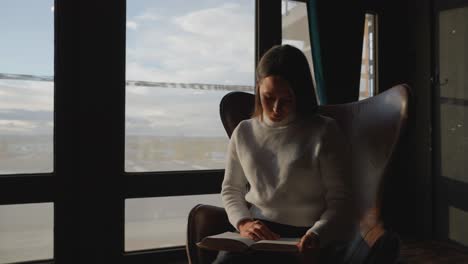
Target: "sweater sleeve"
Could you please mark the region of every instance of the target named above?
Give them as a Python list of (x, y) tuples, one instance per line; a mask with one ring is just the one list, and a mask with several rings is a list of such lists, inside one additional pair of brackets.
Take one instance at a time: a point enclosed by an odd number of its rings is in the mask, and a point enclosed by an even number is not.
[(237, 149), (238, 137), (238, 127), (234, 131), (228, 146), (226, 165), (224, 179), (222, 184), (221, 197), (230, 222), (236, 229), (239, 222), (245, 219), (252, 218), (251, 214), (247, 206), (247, 203), (245, 199), (245, 195), (247, 191), (247, 184), (248, 182), (246, 178), (241, 164), (239, 158)]
[(320, 218), (306, 233), (313, 232), (319, 236), (321, 247), (325, 246), (330, 242), (336, 240), (346, 240), (353, 231), (355, 227), (355, 220), (352, 214), (352, 210), (351, 206), (353, 205), (350, 188), (349, 184), (345, 181), (347, 174), (351, 173), (350, 152), (350, 147), (348, 143), (345, 139), (335, 120), (332, 119), (327, 123), (321, 143), (320, 152), (318, 158), (322, 183), (325, 190), (326, 209), (323, 213)]

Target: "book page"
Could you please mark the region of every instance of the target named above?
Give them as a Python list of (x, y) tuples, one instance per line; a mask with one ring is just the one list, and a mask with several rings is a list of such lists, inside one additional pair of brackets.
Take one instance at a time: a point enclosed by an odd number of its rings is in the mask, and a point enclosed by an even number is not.
[(249, 246), (255, 243), (255, 241), (251, 239), (240, 236), (240, 234), (235, 232), (226, 232), (217, 235), (209, 236), (209, 238), (222, 239), (231, 239), (236, 240), (245, 244), (248, 246)]
[(255, 243), (261, 243), (276, 244), (291, 245), (295, 245), (300, 242), (300, 238), (281, 238), (277, 240), (261, 240)]
[(281, 252), (298, 252), (299, 250), (297, 246), (297, 244), (300, 240), (300, 238), (281, 238), (277, 240), (261, 240), (257, 242), (253, 245), (250, 247), (256, 250), (272, 251)]
[(298, 252), (297, 244), (300, 240), (300, 238), (281, 238), (277, 240), (262, 240), (255, 242), (254, 240), (240, 236), (240, 233), (230, 232), (226, 232), (219, 234), (215, 235), (206, 237), (200, 242), (196, 244), (202, 248), (213, 250), (221, 250), (237, 252), (241, 252), (247, 250), (249, 247), (255, 250), (273, 251), (282, 252)]
[(241, 237), (240, 234), (233, 232), (226, 232), (220, 234), (206, 237), (200, 242), (196, 244), (202, 248), (213, 250), (221, 250), (239, 252), (247, 250), (249, 246), (255, 243), (255, 241), (248, 238)]

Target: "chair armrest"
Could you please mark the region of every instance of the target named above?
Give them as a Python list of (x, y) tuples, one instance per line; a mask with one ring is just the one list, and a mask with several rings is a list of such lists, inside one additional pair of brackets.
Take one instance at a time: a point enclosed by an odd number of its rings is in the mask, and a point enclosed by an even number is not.
[(212, 263), (217, 255), (217, 251), (210, 251), (198, 248), (195, 243), (199, 242), (204, 237), (229, 231), (233, 231), (234, 229), (228, 220), (228, 218), (224, 208), (209, 205), (197, 204), (190, 212), (188, 218), (186, 247), (189, 263), (193, 264)]

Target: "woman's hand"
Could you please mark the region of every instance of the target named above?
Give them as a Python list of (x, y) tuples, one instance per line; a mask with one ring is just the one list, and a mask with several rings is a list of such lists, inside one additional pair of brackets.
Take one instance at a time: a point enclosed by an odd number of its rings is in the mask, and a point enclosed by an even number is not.
[(320, 246), (319, 245), (319, 238), (316, 234), (312, 233), (306, 233), (301, 239), (297, 246), (299, 248), (299, 252), (300, 252), (299, 256), (301, 263), (318, 263), (318, 255)]
[(275, 240), (279, 239), (279, 235), (273, 232), (264, 224), (261, 221), (257, 220), (247, 219), (242, 221), (238, 224), (238, 228), (241, 236), (249, 238), (256, 241), (263, 240)]

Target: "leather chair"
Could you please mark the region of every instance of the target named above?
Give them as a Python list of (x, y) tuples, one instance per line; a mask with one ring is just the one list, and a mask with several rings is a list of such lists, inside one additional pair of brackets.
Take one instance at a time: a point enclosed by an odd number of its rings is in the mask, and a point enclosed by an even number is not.
[[(407, 120), (410, 87), (402, 83), (378, 95), (361, 101), (344, 104), (320, 106), (318, 110), (320, 114), (334, 118), (337, 122), (350, 143), (351, 148), (352, 172), (352, 183), (359, 209), (360, 217), (360, 231), (351, 242), (346, 255), (347, 263), (394, 263), (399, 255), (400, 243), (399, 237), (389, 230), (385, 230), (381, 216), (381, 195), (383, 191), (383, 180), (388, 171), (388, 166)], [(192, 209), (188, 218), (187, 243), (186, 248), (190, 264), (210, 263), (216, 258), (217, 252), (197, 248), (196, 243), (206, 236), (234, 230), (227, 217), (225, 210), (219, 207), (199, 204)], [(222, 122), (229, 137), (234, 129), (240, 121), (250, 118), (254, 104), (254, 95), (242, 92), (232, 92), (224, 96), (220, 104), (220, 113)]]

